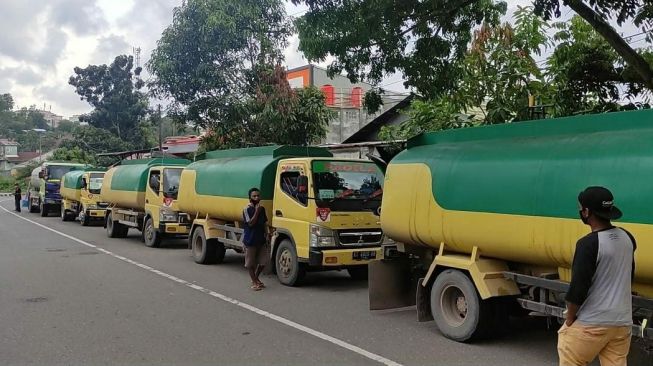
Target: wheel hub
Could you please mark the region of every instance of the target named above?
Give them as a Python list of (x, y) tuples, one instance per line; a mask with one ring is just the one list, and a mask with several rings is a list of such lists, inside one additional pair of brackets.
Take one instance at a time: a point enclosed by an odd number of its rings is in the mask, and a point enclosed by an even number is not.
[(290, 266), (291, 261), (290, 254), (287, 250), (283, 250), (283, 251), (280, 256), (279, 263), (281, 271), (284, 276), (288, 276), (291, 270), (291, 264)]

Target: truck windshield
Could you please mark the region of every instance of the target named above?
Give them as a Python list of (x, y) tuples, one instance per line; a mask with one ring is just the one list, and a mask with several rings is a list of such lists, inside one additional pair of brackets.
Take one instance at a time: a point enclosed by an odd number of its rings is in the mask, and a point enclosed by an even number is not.
[(164, 197), (168, 197), (170, 198), (177, 199), (177, 197), (179, 186), (180, 178), (182, 170), (181, 168), (169, 168), (164, 170), (163, 179), (163, 191)]
[(93, 194), (100, 194), (101, 189), (104, 175), (96, 173), (92, 173), (90, 176), (90, 181), (88, 186), (89, 188), (89, 192)]
[(335, 211), (374, 211), (380, 206), (383, 190), (383, 173), (373, 162), (331, 161), (314, 161), (312, 165), (313, 170), (314, 190), (315, 197), (318, 207), (328, 207)]
[(64, 174), (78, 169), (78, 167), (74, 166), (64, 166), (51, 165), (47, 166), (47, 179), (50, 180), (60, 180)]

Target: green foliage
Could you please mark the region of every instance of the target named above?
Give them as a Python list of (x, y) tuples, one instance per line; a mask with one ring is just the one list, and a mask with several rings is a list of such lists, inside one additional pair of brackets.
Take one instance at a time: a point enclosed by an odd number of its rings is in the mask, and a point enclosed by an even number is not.
[(25, 190), (26, 185), (24, 181), (25, 180), (23, 180), (1, 176), (0, 177), (0, 192), (5, 193), (13, 193), (15, 183), (18, 183), (22, 190)]
[(369, 89), (365, 94), (363, 106), (368, 114), (373, 114), (380, 110), (381, 106), (384, 104), (382, 97), (385, 92), (383, 89)]
[[(588, 0), (589, 5), (593, 7), (598, 14), (605, 19), (612, 18), (616, 19), (617, 23), (621, 25), (628, 21), (632, 21), (638, 26), (649, 28), (653, 25), (653, 3), (646, 0)], [(559, 0), (534, 0), (535, 12), (540, 15), (544, 16), (547, 20), (556, 17), (560, 17), (561, 14), (560, 9), (561, 5), (568, 5), (567, 1)]]
[(4, 93), (6, 94), (0, 94), (0, 112), (3, 112), (12, 111), (14, 106), (14, 103), (12, 95), (8, 93)]
[(254, 94), (256, 89), (255, 70), (258, 65), (276, 65), (282, 58), (282, 51), (291, 32), (291, 26), (286, 16), (283, 3), (279, 0), (190, 0), (174, 10), (173, 22), (164, 32), (147, 66), (155, 78), (150, 87), (156, 96), (170, 98), (174, 101), (168, 113), (179, 121), (190, 121), (196, 126), (210, 129), (219, 136), (230, 136), (241, 132), (244, 113), (243, 101)]
[(309, 11), (296, 22), (300, 40), (299, 48), (310, 61), (324, 61), (329, 55), (335, 58), (328, 70), (333, 74), (345, 71), (352, 81), (365, 79), (377, 84), (386, 73), (399, 72), (404, 73), (406, 87), (414, 87), (418, 93), (430, 99), (456, 88), (460, 72), (459, 63), (465, 56), (473, 29), (484, 22), (491, 25), (498, 25), (500, 17), (506, 10), (506, 2), (489, 0), (406, 0), (402, 1), (388, 0), (367, 0), (351, 1), (329, 0), (291, 0), (296, 4), (303, 3), (309, 6)]
[(68, 134), (72, 132), (78, 124), (78, 123), (73, 122), (68, 120), (64, 120), (60, 121), (56, 129), (57, 132), (60, 132), (64, 134)]
[(78, 163), (93, 164), (97, 163), (95, 157), (90, 154), (85, 150), (78, 147), (75, 147), (71, 149), (64, 148), (60, 148), (56, 149), (52, 155), (49, 160), (56, 161), (62, 161)]
[(437, 131), (449, 129), (469, 127), (474, 125), (473, 116), (461, 114), (457, 105), (453, 104), (448, 98), (442, 98), (437, 100), (429, 101), (416, 100), (412, 102), (411, 107), (407, 113), (409, 118), (398, 126), (383, 126), (378, 136), (384, 140), (391, 141), (408, 139), (424, 132)]
[(136, 77), (141, 70), (136, 70), (132, 74), (133, 62), (133, 56), (120, 55), (115, 58), (111, 65), (90, 65), (85, 68), (74, 68), (75, 75), (70, 77), (69, 84), (75, 87), (76, 92), (82, 100), (86, 101), (95, 108), (90, 114), (82, 116), (82, 120), (87, 122), (92, 126), (109, 130), (125, 141), (129, 142), (139, 149), (147, 146), (140, 133), (139, 124), (149, 111), (147, 97), (138, 90), (143, 86), (141, 81)]
[[(115, 159), (109, 158), (97, 158), (95, 154), (110, 152), (133, 150), (133, 146), (128, 142), (124, 141), (114, 134), (107, 130), (90, 126), (77, 126), (73, 131), (72, 136), (61, 143), (61, 147), (55, 151), (55, 155), (68, 158), (64, 160), (76, 159), (81, 162), (92, 164), (100, 166), (105, 166), (113, 163)], [(60, 160), (53, 156), (52, 160)]]

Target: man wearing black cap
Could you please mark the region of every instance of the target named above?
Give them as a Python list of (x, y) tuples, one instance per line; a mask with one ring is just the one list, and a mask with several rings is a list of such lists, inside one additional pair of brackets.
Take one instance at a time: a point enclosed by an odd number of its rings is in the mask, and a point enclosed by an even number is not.
[(613, 194), (607, 189), (602, 187), (588, 187), (578, 195), (580, 220), (591, 227), (592, 232), (577, 242), (572, 267), (572, 277), (566, 299), (567, 303), (566, 322), (559, 331), (558, 350), (561, 365), (587, 365), (598, 356), (602, 366), (611, 365), (625, 365), (630, 345), (632, 317), (632, 304), (631, 285), (634, 274), (634, 254), (636, 243), (632, 235), (624, 229), (615, 227), (610, 222), (622, 217), (622, 213), (614, 204)]

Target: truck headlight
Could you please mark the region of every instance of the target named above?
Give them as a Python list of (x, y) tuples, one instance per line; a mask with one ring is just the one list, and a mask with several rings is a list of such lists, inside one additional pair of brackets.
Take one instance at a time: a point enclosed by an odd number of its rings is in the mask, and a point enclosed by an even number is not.
[(382, 244), (396, 244), (396, 242), (391, 238), (386, 235), (384, 235), (382, 239)]
[(97, 209), (97, 205), (93, 204), (90, 204), (86, 206), (86, 209), (91, 210)]
[(328, 228), (322, 226), (310, 224), (310, 239), (309, 243), (310, 247), (332, 247), (336, 245), (334, 234), (334, 231)]
[(161, 210), (160, 213), (160, 219), (159, 217), (160, 222), (176, 222), (178, 219), (178, 213), (174, 211), (165, 210)]

